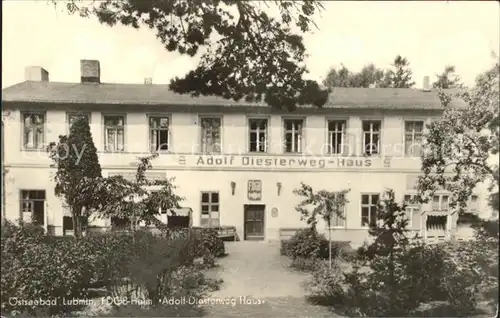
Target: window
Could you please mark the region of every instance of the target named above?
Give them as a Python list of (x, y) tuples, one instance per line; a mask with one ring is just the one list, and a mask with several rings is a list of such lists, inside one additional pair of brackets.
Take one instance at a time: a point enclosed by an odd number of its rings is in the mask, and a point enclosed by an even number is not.
[(26, 149), (42, 149), (44, 146), (44, 134), (45, 114), (41, 113), (23, 113), (23, 147)]
[(477, 195), (472, 195), (469, 201), (468, 208), (469, 211), (472, 212), (477, 212), (479, 210), (479, 206), (478, 197)]
[(346, 121), (340, 120), (332, 120), (328, 122), (328, 152), (332, 154), (343, 154), (345, 151), (344, 146), (345, 148), (346, 130), (345, 132), (346, 126)]
[(449, 196), (447, 195), (435, 195), (433, 198), (432, 206), (432, 210), (435, 211), (445, 211), (449, 210)]
[(201, 139), (202, 149), (203, 153), (221, 153), (221, 118), (201, 118), (202, 140)]
[[(162, 203), (158, 208), (159, 215), (160, 214), (167, 214), (169, 210), (166, 205)], [(151, 190), (150, 193), (150, 195), (159, 195), (160, 191), (161, 190)]]
[(25, 221), (29, 222), (33, 221), (41, 225), (45, 225), (45, 190), (21, 190), (21, 200), (20, 204), (21, 218)]
[(84, 113), (69, 113), (68, 116), (68, 123), (70, 128), (76, 120), (80, 119), (84, 119), (88, 122), (90, 123), (90, 114)]
[(364, 226), (369, 226), (370, 224), (374, 224), (376, 223), (376, 219), (377, 203), (378, 205), (380, 195), (378, 194), (362, 194), (361, 199), (361, 218), (362, 216), (361, 225)]
[(284, 148), (285, 146), (284, 152), (289, 153), (298, 153), (302, 151), (302, 139), (303, 131), (302, 133), (303, 123), (303, 119), (284, 119), (284, 135), (285, 141)]
[[(69, 206), (65, 204), (64, 203), (62, 207), (63, 211), (63, 234), (66, 235), (72, 235), (74, 230), (72, 214)], [(88, 226), (88, 220), (86, 217), (82, 216), (81, 215), (80, 219), (82, 230), (83, 231), (85, 231), (87, 226)]]
[(199, 225), (207, 227), (215, 227), (219, 226), (219, 192), (202, 192), (201, 197), (201, 221)]
[(150, 137), (150, 149), (152, 152), (161, 151), (167, 151), (169, 148), (169, 117), (149, 117)]
[(409, 224), (411, 226), (412, 219), (414, 214), (420, 213), (421, 209), (421, 205), (420, 204), (417, 200), (417, 196), (412, 194), (409, 194), (404, 196), (404, 203), (406, 206), (406, 210), (408, 218)]
[(363, 153), (368, 156), (375, 155), (380, 153), (380, 137), (381, 121), (363, 121), (362, 125), (363, 129)]
[(405, 137), (404, 141), (405, 145), (405, 155), (413, 157), (420, 157), (422, 150), (422, 145), (424, 121), (406, 121), (405, 124)]
[(111, 217), (111, 225), (112, 229), (117, 230), (127, 230), (131, 227), (131, 223), (128, 217), (119, 218), (117, 217)]
[(125, 133), (124, 129), (125, 123), (125, 116), (104, 116), (105, 132), (105, 150), (110, 152), (117, 151), (124, 151)]
[(345, 211), (346, 211), (345, 205), (341, 207), (340, 206), (341, 212), (341, 216), (340, 216), (335, 213), (332, 215), (330, 224), (332, 228), (336, 228), (345, 227), (345, 223), (346, 215)]
[(268, 141), (267, 137), (268, 119), (249, 119), (249, 152), (267, 152), (267, 145)]

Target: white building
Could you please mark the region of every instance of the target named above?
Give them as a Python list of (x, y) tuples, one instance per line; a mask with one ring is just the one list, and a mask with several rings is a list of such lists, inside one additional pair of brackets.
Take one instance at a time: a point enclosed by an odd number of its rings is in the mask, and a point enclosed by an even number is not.
[[(150, 176), (156, 178), (175, 177), (178, 194), (186, 198), (182, 205), (193, 210), (193, 225), (219, 225), (234, 226), (240, 239), (277, 240), (289, 230), (307, 226), (294, 209), (301, 199), (292, 193), (303, 182), (316, 189), (339, 190), (350, 188), (344, 219), (334, 220), (333, 239), (360, 243), (366, 238), (368, 221), (374, 217), (374, 204), (386, 188), (394, 189), (399, 200), (407, 200), (416, 194), (415, 183), (420, 171), (420, 145), (425, 124), (441, 115), (442, 109), (437, 95), (432, 90), (368, 88), (336, 88), (324, 108), (303, 107), (292, 113), (273, 110), (263, 104), (251, 104), (212, 97), (195, 98), (172, 93), (166, 85), (152, 85), (150, 79), (143, 84), (101, 84), (99, 61), (81, 60), (81, 83), (50, 83), (48, 72), (39, 67), (26, 68), (26, 81), (7, 88), (2, 91), (5, 141), (4, 163), (9, 172), (5, 179), (4, 205), (6, 218), (13, 220), (34, 214), (51, 233), (62, 234), (71, 226), (60, 199), (54, 196), (53, 169), (44, 147), (67, 132), (71, 121), (75, 116), (88, 116), (104, 176), (114, 174), (134, 175), (136, 158), (158, 149), (161, 155), (153, 162), (154, 168)], [(408, 212), (411, 229), (431, 239), (449, 239), (456, 230), (457, 214), (448, 207), (448, 193), (438, 193), (432, 203), (422, 206), (410, 205)], [(486, 189), (480, 187), (471, 199), (470, 210), (487, 212)], [(98, 227), (110, 227), (111, 220), (95, 220), (92, 224)]]

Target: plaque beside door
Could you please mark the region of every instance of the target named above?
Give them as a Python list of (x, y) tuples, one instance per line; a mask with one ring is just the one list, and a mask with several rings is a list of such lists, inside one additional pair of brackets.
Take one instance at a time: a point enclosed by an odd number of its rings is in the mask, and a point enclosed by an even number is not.
[(254, 201), (256, 201), (261, 200), (262, 194), (262, 184), (261, 180), (249, 180), (248, 183), (248, 199)]

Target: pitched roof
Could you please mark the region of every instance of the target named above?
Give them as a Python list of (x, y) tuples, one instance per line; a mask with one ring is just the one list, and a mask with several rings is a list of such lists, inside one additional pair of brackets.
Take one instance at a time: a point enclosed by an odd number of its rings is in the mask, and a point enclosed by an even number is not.
[[(2, 102), (26, 102), (96, 104), (152, 105), (188, 105), (193, 106), (200, 105), (215, 106), (241, 106), (266, 107), (266, 103), (249, 103), (242, 100), (238, 101), (228, 100), (214, 96), (207, 96), (193, 97), (189, 95), (182, 95), (172, 92), (167, 85), (147, 84), (75, 83), (25, 81), (2, 90)], [(416, 89), (392, 88), (334, 88), (324, 108), (353, 108), (386, 109), (422, 109), (437, 110), (443, 108), (435, 91), (427, 92)], [(452, 106), (462, 108), (464, 103), (454, 98)]]

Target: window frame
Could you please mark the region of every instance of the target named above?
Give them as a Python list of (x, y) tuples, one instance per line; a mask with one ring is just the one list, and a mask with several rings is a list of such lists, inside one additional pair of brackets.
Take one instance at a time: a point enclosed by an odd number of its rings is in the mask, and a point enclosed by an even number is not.
[[(403, 122), (403, 148), (404, 156), (407, 157), (413, 158), (417, 158), (421, 156), (423, 150), (422, 146), (423, 144), (424, 132), (426, 124), (426, 121), (422, 119), (405, 119)], [(420, 154), (416, 155), (413, 153), (411, 154), (407, 153), (406, 145), (407, 147), (406, 137), (409, 133), (406, 129), (407, 122), (408, 123), (413, 123), (411, 124), (420, 123), (422, 124), (422, 129), (420, 133), (419, 132), (421, 139), (420, 146)], [(415, 139), (416, 133), (414, 128), (411, 132), (412, 140), (412, 145), (416, 144), (415, 143)]]
[[(44, 204), (43, 210), (44, 208), (43, 222), (44, 220), (43, 227), (47, 226), (46, 221), (46, 213), (47, 213), (45, 204), (47, 201), (47, 190), (43, 189), (19, 189), (19, 216), (22, 221), (23, 219), (23, 213), (25, 212), (23, 208), (23, 203), (28, 201), (32, 203), (32, 211), (26, 211), (27, 213), (31, 213), (33, 218), (34, 209), (35, 207), (34, 202), (36, 201), (45, 203)], [(34, 192), (32, 191), (43, 192), (44, 194), (44, 198), (42, 199), (34, 199), (32, 198), (24, 199), (23, 193), (26, 192)]]
[[(406, 206), (405, 212), (406, 210), (407, 214), (407, 217), (409, 214), (408, 220), (408, 224), (410, 228), (413, 228), (413, 217), (416, 211), (422, 213), (423, 209), (423, 205), (419, 203), (411, 203), (411, 200), (413, 200), (419, 195), (414, 192), (408, 192), (408, 191), (404, 193), (403, 198), (403, 202)], [(408, 196), (410, 197), (410, 201), (408, 203), (406, 200), (407, 195)]]
[[(376, 209), (378, 208), (378, 204), (382, 198), (382, 194), (378, 192), (361, 192), (360, 195), (360, 210), (359, 208), (361, 225), (360, 223), (362, 229), (368, 229), (370, 226), (370, 222), (371, 212), (370, 208), (374, 205)], [(363, 207), (368, 207), (369, 211), (368, 219), (368, 223), (367, 225), (363, 225)], [(363, 204), (363, 195), (368, 195), (369, 197), (369, 203), (367, 204)], [(378, 195), (378, 200), (376, 204), (372, 204), (371, 202), (372, 196)], [(375, 222), (376, 220), (376, 213), (375, 215)]]
[[(435, 193), (432, 198), (431, 207), (431, 211), (441, 212), (444, 211), (451, 212), (449, 203), (450, 205), (451, 194), (445, 193)], [(447, 209), (443, 209), (443, 197), (446, 196), (447, 198), (448, 203), (448, 207)], [(434, 209), (434, 197), (435, 197), (438, 196), (439, 198), (438, 209)]]
[[(268, 117), (260, 117), (250, 116), (252, 117), (247, 117), (247, 127), (248, 125), (247, 136), (248, 140), (247, 141), (247, 152), (253, 154), (265, 154), (269, 153), (270, 144), (270, 140), (271, 140), (269, 136), (270, 130), (270, 118)], [(251, 122), (255, 120), (260, 121), (265, 121), (266, 123), (264, 147), (264, 151), (257, 151), (259, 150), (253, 151), (251, 149), (251, 134), (254, 132), (258, 133), (257, 134), (257, 139), (259, 136), (259, 132), (263, 130), (258, 129), (254, 131), (251, 127)], [(256, 143), (259, 145), (259, 142)]]
[[(479, 201), (480, 196), (476, 193), (472, 193), (468, 201), (467, 207), (467, 211), (473, 213), (478, 213), (480, 210)], [(476, 206), (474, 209), (472, 205), (473, 200), (472, 199), (473, 197), (477, 197), (475, 198), (477, 199), (475, 204)]]
[[(343, 218), (339, 218), (336, 214), (331, 217), (330, 221), (330, 225), (329, 229), (345, 229), (347, 226), (347, 204), (343, 206)], [(335, 218), (338, 220), (342, 220), (343, 224), (344, 225), (332, 225), (333, 223), (333, 218)], [(345, 196), (348, 194), (344, 194)], [(345, 202), (347, 203), (349, 202)]]
[[(348, 125), (349, 121), (348, 118), (337, 118), (327, 117), (326, 120), (326, 143), (327, 147), (325, 153), (329, 155), (340, 156), (345, 156), (349, 154), (349, 139), (347, 131), (348, 131)], [(332, 142), (331, 135), (332, 137), (332, 132), (329, 128), (331, 122), (343, 122), (344, 126), (342, 127), (345, 128), (341, 132), (341, 152), (337, 153), (332, 152)]]
[[(217, 191), (214, 190), (210, 191), (200, 191), (200, 227), (202, 227), (213, 228), (212, 224), (212, 220), (217, 219), (218, 223), (217, 227), (220, 227), (220, 213), (221, 209), (220, 204), (221, 206), (221, 200), (220, 191)], [(208, 205), (209, 210), (208, 213), (208, 218), (203, 218), (203, 206), (206, 206), (204, 205)], [(217, 194), (218, 198), (218, 201), (215, 205), (212, 201), (212, 196), (213, 194)], [(209, 202), (203, 202), (203, 194), (208, 194), (209, 198)], [(208, 221), (208, 225), (203, 225), (202, 223), (202, 219), (207, 219)], [(218, 211), (214, 211), (212, 210), (212, 206), (214, 206), (217, 205), (218, 207)], [(217, 212), (218, 216), (217, 218), (213, 218), (212, 215), (213, 212)]]
[[(44, 150), (47, 142), (47, 112), (42, 110), (24, 110), (20, 112), (21, 132), (21, 151), (35, 151)], [(40, 148), (32, 147), (26, 147), (25, 138), (26, 127), (24, 118), (26, 114), (33, 115), (41, 115), (43, 119), (43, 123), (41, 125), (43, 130), (42, 133), (42, 140)]]
[[(288, 116), (286, 117), (282, 117), (281, 127), (282, 127), (282, 146), (281, 153), (291, 155), (296, 154), (300, 154), (304, 153), (305, 143), (306, 118), (302, 117), (292, 117)], [(286, 151), (286, 136), (288, 131), (285, 126), (287, 121), (301, 121), (302, 127), (301, 125), (300, 134), (300, 142), (299, 146), (300, 150), (298, 151), (289, 151), (291, 152)], [(293, 129), (291, 131), (292, 133), (296, 131), (297, 130)], [(292, 143), (293, 145), (293, 140)]]
[(86, 112), (82, 111), (83, 112), (77, 111), (67, 111), (66, 114), (67, 130), (68, 134), (69, 134), (71, 127), (71, 125), (70, 118), (74, 116), (86, 116), (88, 120), (89, 126), (91, 125), (91, 117), (92, 117), (90, 112)]
[[(214, 114), (203, 114), (198, 116), (199, 136), (198, 141), (199, 139), (199, 152), (202, 154), (222, 154), (223, 152), (223, 133), (224, 117), (220, 115)], [(219, 151), (217, 152), (209, 152), (204, 150), (204, 128), (202, 124), (204, 119), (217, 119), (220, 121), (219, 130)]]
[[(102, 114), (103, 130), (104, 130), (103, 139), (104, 151), (110, 153), (122, 153), (127, 151), (126, 147), (127, 141), (127, 114), (121, 113), (105, 113), (107, 114)], [(109, 150), (107, 146), (107, 132), (108, 126), (106, 126), (106, 117), (123, 117), (123, 150)], [(116, 127), (120, 127), (118, 126), (113, 126)]]
[[(171, 114), (161, 113), (151, 113), (147, 114), (147, 118), (148, 144), (148, 151), (153, 152), (164, 153), (168, 153), (172, 151), (172, 118)], [(153, 150), (152, 145), (153, 145), (152, 140), (152, 134), (153, 130), (163, 131), (166, 130), (167, 132), (167, 150)], [(168, 126), (166, 129), (162, 128), (156, 128), (156, 129), (151, 127), (151, 118), (168, 118)]]
[[(382, 147), (383, 131), (383, 127), (384, 122), (383, 119), (375, 118), (364, 118), (362, 119), (361, 120), (361, 134), (362, 132), (361, 141), (361, 155), (369, 157), (375, 157), (383, 155)], [(366, 122), (375, 123), (379, 123), (379, 132), (378, 130), (375, 135), (372, 127), (371, 126), (370, 135), (373, 140), (373, 136), (378, 134), (378, 144), (377, 146), (378, 148), (376, 153), (367, 153), (365, 143), (366, 145), (366, 134), (364, 128), (365, 121)]]

